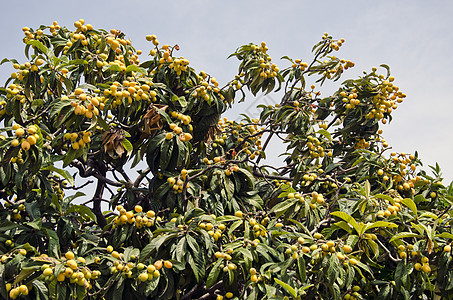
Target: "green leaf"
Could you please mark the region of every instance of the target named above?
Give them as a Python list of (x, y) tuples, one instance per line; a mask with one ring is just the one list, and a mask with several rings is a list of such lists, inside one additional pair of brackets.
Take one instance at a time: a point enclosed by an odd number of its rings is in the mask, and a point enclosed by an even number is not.
[(344, 212), (338, 211), (334, 212), (332, 212), (331, 215), (338, 217), (342, 219), (348, 223), (355, 229), (358, 234), (359, 232), (359, 226), (357, 222), (353, 217), (348, 214)]
[(43, 52), (47, 57), (52, 58), (54, 55), (52, 51), (50, 50), (43, 44), (40, 41), (36, 40), (31, 40), (26, 43), (29, 45), (31, 45), (37, 48)]
[(333, 141), (332, 140), (331, 134), (326, 130), (322, 129), (321, 129), (316, 132), (322, 135), (328, 139), (329, 141)]
[(226, 215), (224, 216), (220, 216), (216, 218), (216, 221), (219, 222), (226, 222), (233, 221), (242, 220), (241, 218), (234, 216), (230, 215)]
[(403, 284), (407, 281), (407, 277), (409, 276), (411, 270), (413, 270), (413, 266), (410, 264), (408, 264), (403, 260), (398, 263), (395, 273), (395, 277), (394, 279), (396, 284), (396, 288), (399, 292), (400, 291)]
[(297, 296), (295, 289), (286, 283), (276, 278), (274, 278), (274, 281), (278, 284), (294, 297), (298, 297)]
[(335, 255), (331, 255), (331, 257), (329, 261), (329, 266), (327, 272), (327, 277), (329, 281), (330, 284), (333, 284), (335, 282), (337, 275), (338, 277), (340, 267), (340, 263), (338, 257)]
[(38, 280), (34, 280), (32, 283), (34, 290), (37, 291), (37, 299), (41, 299), (45, 300), (49, 299), (48, 296), (49, 292), (47, 287), (46, 286), (42, 281)]
[(370, 184), (368, 180), (366, 180), (365, 184), (365, 188), (366, 198), (368, 199), (370, 196), (371, 192), (371, 188)]
[(416, 218), (417, 216), (417, 207), (415, 203), (412, 199), (408, 198), (406, 198), (401, 201), (401, 202), (409, 208), (411, 209), (415, 216)]
[(278, 217), (282, 215), (292, 206), (299, 201), (299, 200), (295, 198), (291, 198), (279, 203), (273, 207), (272, 208), (270, 212), (272, 213), (276, 213), (277, 217)]
[(22, 268), (20, 272), (15, 279), (13, 284), (15, 285), (20, 282), (26, 279), (27, 278), (36, 271), (39, 270), (40, 270), (40, 266), (35, 266), (37, 267), (26, 268)]
[(49, 255), (49, 256), (60, 257), (60, 247), (59, 238), (56, 232), (52, 230), (45, 228), (44, 229), (44, 230), (49, 239), (48, 251)]
[(228, 234), (229, 235), (231, 235), (233, 231), (237, 228), (242, 225), (243, 221), (242, 219), (241, 219), (237, 221), (232, 224), (229, 229)]
[(88, 220), (94, 220), (96, 223), (97, 219), (96, 216), (92, 211), (91, 209), (83, 205), (71, 205), (69, 209), (65, 212), (65, 215), (69, 214), (74, 212), (77, 213), (85, 219)]
[(401, 239), (409, 237), (421, 237), (420, 234), (413, 233), (407, 232), (401, 232), (392, 236), (392, 239), (391, 237), (390, 242), (395, 241), (393, 240)]
[(382, 199), (387, 200), (394, 205), (395, 203), (394, 199), (390, 196), (382, 194), (378, 194), (374, 195), (375, 198), (379, 198)]
[(149, 283), (148, 281), (148, 283), (145, 290), (145, 296), (148, 296), (157, 288), (161, 277), (160, 277), (152, 279)]
[(208, 289), (216, 283), (217, 281), (218, 276), (221, 270), (221, 268), (219, 267), (223, 261), (222, 257), (221, 259), (220, 257), (212, 268), (208, 276), (206, 283), (206, 288)]
[(305, 282), (307, 278), (306, 274), (306, 270), (305, 261), (302, 255), (300, 255), (297, 260), (297, 267), (299, 278), (301, 282)]
[(187, 249), (186, 237), (182, 237), (176, 246), (173, 258), (178, 261), (182, 261)]
[(126, 73), (131, 72), (137, 72), (142, 74), (146, 76), (147, 74), (146, 69), (133, 65), (128, 65), (130, 66), (127, 66), (125, 71)]
[(240, 173), (245, 176), (245, 178), (249, 185), (249, 187), (253, 189), (255, 186), (255, 180), (253, 176), (248, 170), (243, 168), (239, 168), (238, 173)]
[(165, 242), (169, 239), (176, 237), (178, 234), (176, 233), (172, 233), (174, 234), (160, 235), (152, 239), (142, 250), (140, 254), (139, 260), (140, 262), (144, 262), (151, 255), (153, 251), (158, 251), (160, 247)]
[(109, 70), (115, 72), (122, 72), (122, 70), (118, 64), (111, 64), (113, 65), (105, 66), (103, 67), (103, 71)]
[(133, 146), (128, 139), (127, 140), (126, 138), (122, 140), (122, 144), (124, 148), (127, 152), (128, 157), (132, 152), (133, 150)]
[(398, 225), (394, 223), (390, 222), (382, 221), (377, 221), (373, 223), (368, 223), (366, 224), (364, 229), (362, 233), (362, 234), (370, 229), (375, 228), (382, 227), (389, 228), (393, 228), (398, 227)]
[(436, 237), (449, 239), (453, 239), (453, 234), (447, 232), (443, 232), (439, 234), (436, 234)]
[(74, 186), (74, 179), (70, 174), (68, 171), (61, 169), (54, 167), (56, 166), (51, 165), (43, 168), (41, 169), (43, 170), (49, 170), (59, 174), (60, 175), (68, 181), (71, 185), (72, 186)]
[(426, 217), (432, 218), (432, 219), (436, 220), (438, 217), (435, 213), (429, 212), (426, 212), (422, 213), (419, 217), (420, 219)]

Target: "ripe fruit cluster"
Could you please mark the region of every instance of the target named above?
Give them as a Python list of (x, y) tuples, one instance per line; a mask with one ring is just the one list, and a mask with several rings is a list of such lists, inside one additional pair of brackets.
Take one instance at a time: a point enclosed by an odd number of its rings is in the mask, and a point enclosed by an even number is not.
[(202, 222), (198, 224), (198, 227), (203, 229), (206, 230), (209, 235), (213, 237), (215, 241), (218, 241), (222, 236), (224, 229), (225, 231), (226, 226), (223, 224), (219, 224), (216, 226), (209, 222), (205, 223), (206, 222)]
[(91, 142), (91, 135), (92, 135), (91, 131), (83, 131), (80, 136), (78, 133), (69, 133), (69, 132), (64, 134), (63, 139), (68, 141), (71, 143), (71, 147), (75, 150), (77, 150), (86, 146)]
[[(182, 72), (186, 71), (188, 67), (187, 66), (189, 65), (189, 61), (183, 57), (178, 58), (174, 59), (172, 63), (170, 63), (169, 67), (175, 71), (178, 76), (182, 74)], [(164, 45), (164, 47), (166, 46), (168, 45)]]
[[(376, 86), (377, 94), (373, 98), (373, 102), (374, 108), (371, 109), (366, 116), (366, 118), (370, 119), (374, 118), (382, 121), (385, 125), (386, 121), (383, 119), (385, 114), (390, 115), (394, 109), (398, 108), (398, 103), (402, 103), (406, 95), (400, 91), (398, 87), (391, 82), (395, 81), (393, 76), (388, 77), (388, 81), (384, 79), (384, 75), (379, 75), (378, 78), (382, 81)], [(373, 67), (373, 72), (377, 71)]]
[(121, 273), (123, 277), (132, 278), (136, 278), (140, 282), (151, 281), (160, 277), (162, 268), (170, 269), (173, 267), (173, 263), (170, 261), (161, 259), (147, 265), (140, 262), (139, 264), (134, 261), (138, 258), (131, 254), (130, 260), (126, 261), (124, 258), (124, 254), (118, 252), (114, 250), (112, 246), (108, 246), (106, 250), (112, 254), (110, 255), (114, 258), (113, 264), (110, 268), (110, 273), (113, 274)]
[[(262, 146), (261, 138), (264, 133), (263, 128), (258, 127), (258, 120), (252, 118), (252, 123), (238, 122), (225, 119), (219, 120), (218, 125), (222, 133), (216, 136), (212, 145), (213, 150), (211, 154), (223, 153), (227, 152), (231, 149), (233, 149), (234, 156), (239, 155), (241, 158), (243, 152), (252, 160), (259, 156), (261, 152)], [(223, 146), (223, 151), (216, 148), (220, 145)], [(230, 135), (224, 134), (229, 131)]]
[(162, 219), (156, 215), (154, 211), (150, 210), (145, 213), (141, 206), (137, 205), (134, 207), (134, 211), (127, 211), (122, 205), (118, 205), (116, 208), (120, 215), (113, 218), (113, 223), (115, 224), (113, 228), (115, 228), (115, 225), (121, 226), (126, 224), (133, 225), (139, 229), (146, 227), (150, 227), (154, 226), (156, 222), (160, 222)]
[(14, 288), (12, 288), (10, 283), (9, 283), (7, 284), (6, 285), (6, 289), (7, 293), (9, 290), (9, 294), (8, 294), (11, 299), (16, 299), (21, 296), (25, 296), (29, 294), (29, 290), (27, 286), (25, 285), (21, 285)]
[(35, 145), (39, 139), (40, 137), (38, 133), (38, 126), (34, 125), (30, 125), (29, 127), (25, 129), (21, 126), (18, 124), (14, 124), (11, 129), (15, 130), (14, 136), (15, 135), (17, 139), (13, 139), (11, 142), (11, 146), (14, 147), (20, 146), (22, 150), (27, 151), (31, 148), (30, 147)]

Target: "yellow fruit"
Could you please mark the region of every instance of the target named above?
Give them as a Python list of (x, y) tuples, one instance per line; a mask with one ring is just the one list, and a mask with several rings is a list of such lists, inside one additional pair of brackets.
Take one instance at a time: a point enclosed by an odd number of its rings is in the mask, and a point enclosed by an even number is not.
[(232, 292), (227, 292), (225, 295), (225, 297), (229, 299), (233, 297), (234, 296)]
[(169, 140), (173, 138), (173, 133), (170, 132), (166, 134), (166, 139)]
[(316, 233), (312, 236), (316, 239), (321, 239), (322, 238), (322, 234), (318, 233)]
[(19, 140), (15, 139), (14, 140), (13, 139), (11, 143), (12, 147), (17, 147), (19, 144)]
[(343, 247), (343, 251), (347, 253), (351, 253), (352, 251), (352, 247), (348, 245), (344, 245)]
[(444, 245), (444, 252), (451, 252), (451, 246), (450, 245), (446, 245), (445, 247)]
[(431, 269), (429, 265), (427, 264), (423, 264), (422, 268), (423, 272), (427, 273), (427, 274), (431, 272)]
[(419, 263), (415, 263), (414, 268), (418, 271), (420, 271), (422, 269), (422, 265)]
[(64, 272), (62, 273), (60, 273), (57, 277), (57, 281), (61, 282), (65, 280), (66, 277)]
[(69, 277), (73, 274), (73, 270), (72, 269), (68, 267), (67, 269), (66, 267), (64, 273), (66, 277)]
[(135, 212), (139, 213), (142, 212), (143, 209), (142, 208), (140, 205), (136, 205), (134, 208)]
[(138, 277), (139, 280), (143, 282), (148, 280), (149, 276), (147, 272), (142, 272), (144, 273), (141, 273)]
[(12, 299), (16, 299), (20, 294), (20, 292), (18, 288), (13, 288), (15, 289), (10, 290), (9, 297)]
[(147, 272), (149, 273), (153, 273), (156, 269), (154, 265), (149, 265), (147, 268)]
[(68, 267), (69, 267), (74, 270), (78, 269), (77, 268), (77, 262), (73, 260), (68, 260), (66, 263)]
[(24, 140), (21, 145), (21, 147), (24, 151), (28, 151), (30, 148), (30, 143), (28, 141)]
[(236, 211), (235, 214), (236, 217), (241, 218), (243, 217), (243, 215), (242, 211)]
[(53, 270), (51, 268), (47, 268), (43, 271), (43, 275), (45, 276), (49, 276), (53, 274)]
[(23, 128), (17, 128), (15, 132), (15, 135), (18, 137), (20, 137), (24, 135), (25, 131)]
[(172, 268), (173, 265), (172, 264), (170, 261), (164, 261), (164, 264), (165, 268), (169, 268), (168, 269)]
[(78, 256), (77, 261), (83, 264), (87, 263), (86, 262), (85, 258), (81, 257), (79, 257)]
[(70, 260), (74, 259), (74, 255), (75, 256), (73, 252), (71, 251), (69, 251), (65, 253), (65, 255), (66, 259)]
[(36, 126), (32, 125), (27, 129), (29, 130), (27, 130), (29, 134), (35, 134), (37, 130)]
[(349, 263), (352, 265), (357, 265), (358, 263), (358, 261), (356, 259), (352, 258), (349, 260)]
[(154, 268), (155, 266), (156, 270), (160, 270), (162, 268), (163, 264), (162, 260), (159, 260), (154, 263)]

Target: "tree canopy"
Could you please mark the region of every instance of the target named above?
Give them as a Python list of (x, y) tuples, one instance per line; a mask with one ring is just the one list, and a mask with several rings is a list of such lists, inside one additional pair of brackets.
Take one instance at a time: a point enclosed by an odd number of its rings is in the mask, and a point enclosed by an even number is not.
[[(2, 63), (11, 63), (16, 70), (0, 90), (0, 196), (0, 296), (6, 299), (390, 299), (402, 297), (406, 299), (453, 299), (453, 263), (451, 258), (453, 185), (443, 185), (440, 167), (436, 164), (427, 174), (417, 153), (395, 152), (385, 141), (381, 127), (392, 120), (392, 113), (407, 96), (398, 88), (387, 64), (365, 72), (360, 78), (346, 80), (341, 76), (355, 63), (335, 56), (345, 41), (325, 34), (313, 48), (313, 57), (302, 59), (283, 56), (279, 65), (269, 56), (266, 43), (242, 45), (230, 57), (231, 64), (238, 62), (238, 74), (229, 82), (221, 85), (211, 73), (195, 70), (187, 59), (179, 55), (180, 47), (160, 43), (155, 35), (145, 36), (150, 43), (149, 56), (141, 62), (142, 51), (135, 49), (122, 31), (96, 29), (81, 19), (70, 30), (55, 23), (35, 29), (23, 27), (26, 62), (5, 58)], [(271, 92), (282, 97), (277, 105), (258, 104), (259, 118), (237, 113), (239, 121), (224, 119), (223, 114), (238, 103)], [(282, 145), (283, 164), (275, 164), (265, 155), (274, 145)], [(338, 87), (332, 95), (320, 94), (326, 80)]]

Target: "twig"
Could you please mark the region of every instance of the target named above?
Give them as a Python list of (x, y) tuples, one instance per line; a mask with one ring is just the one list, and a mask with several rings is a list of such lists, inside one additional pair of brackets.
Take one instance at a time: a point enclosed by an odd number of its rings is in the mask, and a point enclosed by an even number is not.
[(381, 243), (379, 239), (376, 239), (377, 243), (386, 251), (389, 257), (392, 261), (397, 262), (401, 261), (401, 259), (395, 258), (391, 255), (391, 252)]
[(133, 184), (133, 187), (137, 187), (139, 186), (141, 182), (151, 170), (152, 169), (148, 167), (148, 168), (141, 172)]

